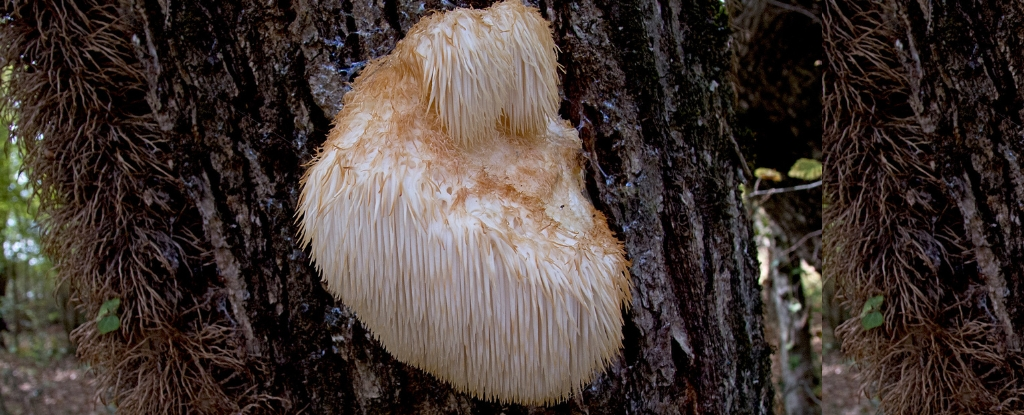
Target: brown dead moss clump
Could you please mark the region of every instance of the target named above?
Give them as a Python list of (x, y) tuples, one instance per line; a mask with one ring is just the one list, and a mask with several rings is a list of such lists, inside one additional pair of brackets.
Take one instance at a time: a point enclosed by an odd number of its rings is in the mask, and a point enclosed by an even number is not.
[(961, 213), (956, 207), (956, 194), (943, 180), (935, 165), (937, 142), (946, 138), (927, 130), (913, 109), (921, 104), (917, 95), (920, 73), (915, 80), (900, 57), (907, 49), (905, 31), (898, 31), (888, 2), (840, 2), (829, 0), (823, 17), (825, 44), (829, 68), (824, 79), (825, 185), (830, 206), (826, 211), (825, 268), (836, 281), (840, 297), (848, 308), (858, 313), (869, 297), (883, 294), (885, 325), (866, 331), (857, 318), (847, 321), (836, 332), (842, 336), (844, 352), (860, 365), (862, 386), (869, 396), (880, 396), (882, 413), (891, 414), (986, 413), (1024, 413), (1024, 356), (1006, 347), (1005, 333), (979, 305), (989, 300), (988, 291), (973, 262), (974, 255)]
[[(196, 237), (174, 219), (190, 215), (166, 152), (168, 145), (156, 126), (146, 99), (149, 88), (132, 43), (133, 36), (113, 1), (3, 1), (0, 12), (5, 20), (0, 26), (0, 66), (11, 68), (10, 95), (3, 104), (14, 110), (18, 120), (13, 136), (26, 152), (26, 168), (41, 197), (44, 244), (85, 315), (94, 317), (103, 301), (120, 297), (120, 329), (100, 335), (95, 324), (86, 323), (73, 332), (80, 357), (94, 368), (101, 386), (100, 398), (117, 406), (120, 413), (238, 413), (254, 406), (252, 374), (247, 369), (235, 335), (225, 314), (212, 311), (224, 299), (222, 293), (190, 280), (204, 259)], [(201, 287), (202, 292), (192, 292), (188, 287)]]

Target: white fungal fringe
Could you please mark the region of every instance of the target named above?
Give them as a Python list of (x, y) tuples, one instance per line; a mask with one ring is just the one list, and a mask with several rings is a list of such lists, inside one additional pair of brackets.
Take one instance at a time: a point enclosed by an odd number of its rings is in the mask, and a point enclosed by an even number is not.
[(394, 54), (370, 65), (346, 97), (345, 105), (323, 149), (304, 177), (299, 209), (303, 245), (311, 248), (312, 257), (329, 290), (349, 306), (390, 353), (474, 396), (504, 402), (547, 404), (561, 401), (584, 386), (617, 355), (622, 343), (622, 308), (630, 305), (629, 274), (622, 246), (584, 195), (577, 156), (581, 145), (575, 130), (554, 114), (557, 95), (553, 40), (537, 11), (508, 0), (485, 10), (458, 10), (424, 19), (398, 44)]
[(411, 29), (406, 40), (413, 52), (406, 57), (418, 68), (423, 80), (422, 87), (429, 107), (437, 113), (447, 131), (458, 143), (465, 145), (494, 137), (497, 125), (504, 127), (519, 135), (536, 135), (545, 129), (547, 116), (556, 113), (558, 104), (556, 47), (549, 31), (549, 25), (541, 16), (517, 2), (507, 1), (483, 10), (461, 9), (428, 17)]

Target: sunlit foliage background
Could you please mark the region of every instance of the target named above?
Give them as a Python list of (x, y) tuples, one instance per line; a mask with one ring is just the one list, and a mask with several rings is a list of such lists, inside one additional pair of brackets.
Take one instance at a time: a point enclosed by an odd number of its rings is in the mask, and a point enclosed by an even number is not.
[[(0, 339), (7, 352), (25, 358), (36, 360), (41, 363), (73, 353), (67, 339), (67, 332), (79, 322), (71, 307), (67, 307), (67, 295), (55, 286), (55, 276), (50, 263), (39, 249), (38, 203), (26, 174), (21, 169), (21, 157), (9, 133), (18, 127), (9, 110), (0, 114), (0, 233), (3, 237), (3, 254), (0, 258), (0, 289), (3, 295), (0, 301)], [(0, 87), (0, 96), (5, 96), (8, 73), (5, 69)]]

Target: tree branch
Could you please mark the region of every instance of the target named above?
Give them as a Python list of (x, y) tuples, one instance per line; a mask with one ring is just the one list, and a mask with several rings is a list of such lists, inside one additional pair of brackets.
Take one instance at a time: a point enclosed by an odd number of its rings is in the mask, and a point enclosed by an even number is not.
[(768, 196), (775, 194), (780, 193), (795, 191), (805, 190), (821, 186), (822, 182), (823, 181), (819, 180), (812, 183), (785, 188), (774, 188), (763, 190), (758, 190), (751, 192), (748, 196), (750, 197), (763, 195)]

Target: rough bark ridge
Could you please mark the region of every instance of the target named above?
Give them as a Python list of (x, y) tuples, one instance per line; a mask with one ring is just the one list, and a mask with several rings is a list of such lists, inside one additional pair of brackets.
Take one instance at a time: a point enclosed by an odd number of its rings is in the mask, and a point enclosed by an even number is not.
[[(54, 213), (87, 215), (89, 228), (55, 214), (49, 229), (66, 276), (88, 263), (89, 279), (72, 284), (89, 314), (111, 295), (124, 299), (123, 330), (102, 337), (88, 327), (80, 330), (83, 357), (97, 365), (109, 396), (126, 413), (249, 411), (275, 413), (767, 413), (771, 409), (768, 351), (761, 332), (761, 310), (750, 230), (738, 192), (742, 169), (732, 137), (732, 90), (729, 84), (729, 32), (720, 2), (607, 1), (541, 4), (544, 15), (552, 21), (565, 70), (562, 115), (579, 127), (589, 159), (588, 186), (592, 196), (626, 242), (636, 286), (623, 357), (576, 398), (548, 409), (505, 406), (470, 399), (423, 373), (391, 359), (348, 310), (325, 293), (305, 253), (298, 249), (293, 218), (302, 168), (323, 141), (347, 87), (368, 59), (386, 54), (421, 15), (443, 7), (440, 1), (284, 1), (280, 2), (122, 1), (101, 5), (85, 1), (4, 3), (15, 31), (3, 32), (7, 62), (19, 62), (14, 79), (17, 100), (41, 100), (35, 129), (24, 130), (26, 137), (45, 136), (34, 149), (33, 179), (43, 180)], [(72, 20), (91, 31), (58, 48), (29, 48), (31, 39), (49, 39), (38, 18), (63, 7)], [(77, 55), (111, 60), (105, 49), (90, 48), (88, 33), (108, 33), (127, 78), (102, 76), (106, 63), (75, 65)], [(63, 75), (104, 90), (95, 103), (75, 106), (76, 100), (91, 94), (58, 89)], [(109, 128), (123, 124), (140, 127), (110, 139), (74, 130), (79, 125)], [(142, 344), (149, 353), (126, 364), (121, 353)], [(159, 388), (167, 382), (183, 388), (169, 401)], [(176, 368), (151, 383), (139, 383), (163, 366)], [(125, 240), (102, 240), (109, 234), (126, 234)], [(135, 159), (128, 150), (146, 144)], [(146, 331), (150, 325), (169, 328), (162, 332)], [(134, 310), (158, 304), (157, 311)]]
[[(563, 117), (577, 125), (593, 164), (589, 170), (595, 204), (609, 216), (610, 224), (625, 240), (636, 286), (632, 316), (625, 326), (625, 372), (614, 366), (610, 383), (626, 377), (627, 397), (638, 411), (730, 413), (769, 412), (767, 350), (761, 329), (761, 305), (752, 254), (751, 232), (736, 187), (743, 179), (737, 150), (731, 138), (732, 92), (727, 78), (729, 72), (728, 27), (721, 3), (649, 2), (607, 2), (553, 3), (555, 38), (563, 52), (560, 63), (565, 67)], [(609, 408), (631, 408), (615, 402), (616, 396), (606, 396)]]
[(827, 212), (826, 259), (846, 306), (858, 311), (870, 296), (884, 295), (884, 326), (865, 331), (857, 318), (840, 326), (844, 350), (862, 365), (863, 387), (881, 398), (884, 413), (1024, 413), (1024, 353), (1021, 348), (1021, 334), (1024, 329), (1024, 241), (1020, 222), (1024, 209), (1024, 180), (1020, 168), (1024, 99), (1017, 90), (1024, 82), (1021, 71), (1024, 27), (1024, 6), (1018, 2), (932, 2), (900, 1), (848, 4), (828, 1), (824, 21), (829, 68), (825, 80), (825, 123), (826, 185), (831, 205)]

